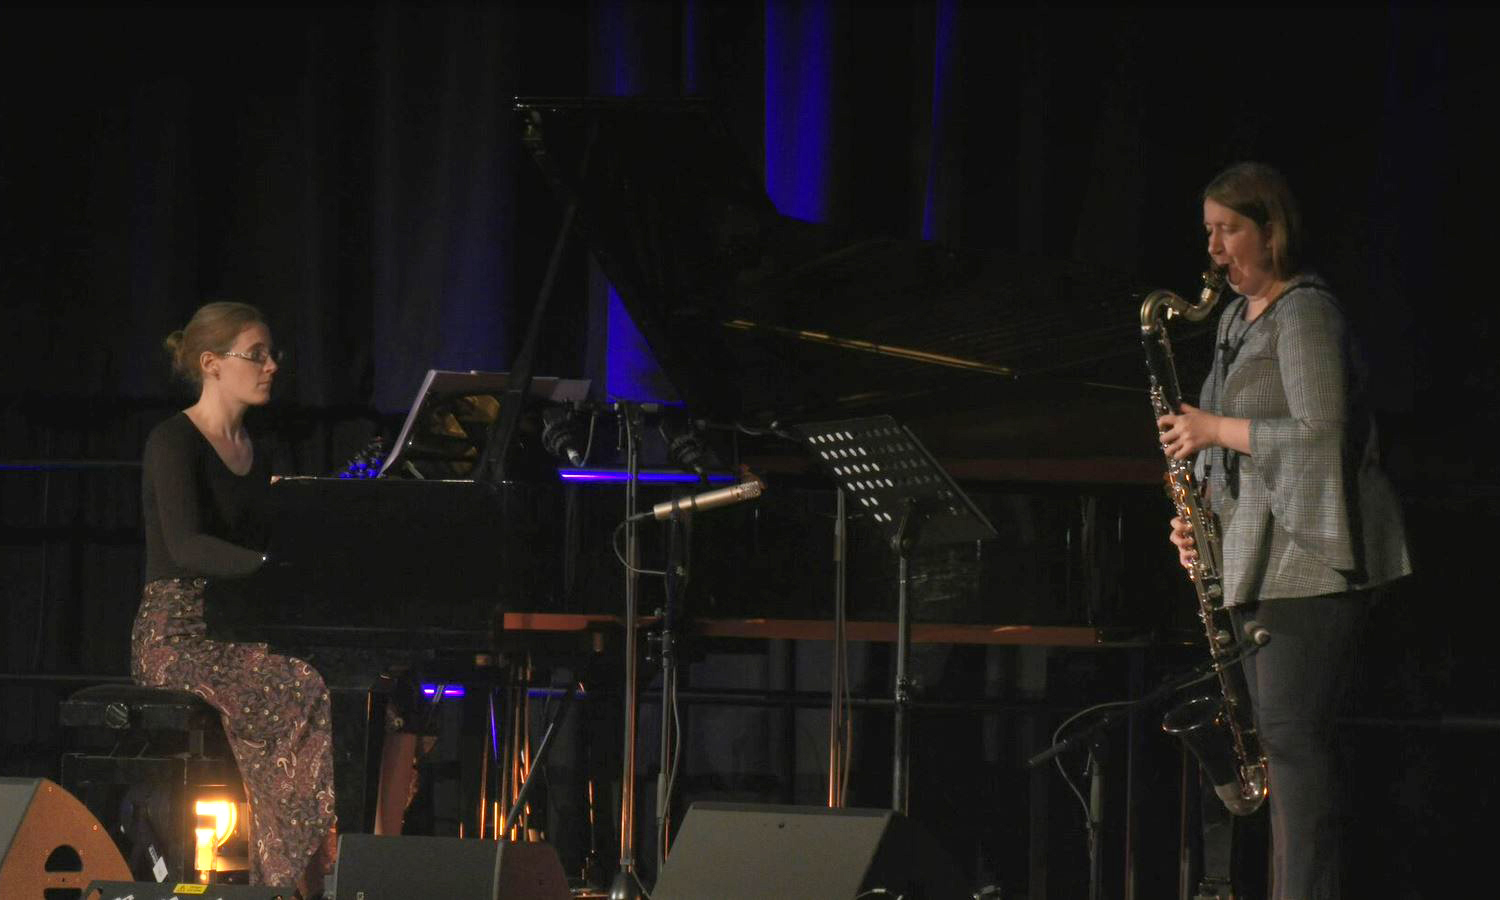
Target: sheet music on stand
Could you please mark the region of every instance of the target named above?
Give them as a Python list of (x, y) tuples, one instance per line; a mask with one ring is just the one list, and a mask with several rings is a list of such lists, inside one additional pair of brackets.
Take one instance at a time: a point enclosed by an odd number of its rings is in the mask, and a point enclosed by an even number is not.
[[(903, 814), (909, 809), (909, 716), (914, 683), (907, 673), (912, 631), (909, 611), (910, 553), (917, 548), (997, 538), (995, 529), (909, 429), (899, 425), (889, 415), (798, 426), (793, 428), (851, 502), (856, 502), (886, 538), (899, 560), (898, 618), (894, 702), (892, 809)], [(843, 607), (836, 612), (836, 643), (842, 644)]]
[(795, 426), (791, 429), (802, 438), (822, 466), (895, 547), (904, 512), (911, 510), (906, 549), (992, 539), (998, 535), (995, 529), (909, 429), (896, 423), (890, 415)]
[[(489, 429), (499, 414), (500, 404), (509, 380), (509, 373), (428, 370), (392, 448), (378, 474), (418, 478), (472, 480), (476, 464), (482, 455)], [(590, 380), (536, 377), (531, 380), (529, 397), (549, 403), (582, 403), (588, 396)]]

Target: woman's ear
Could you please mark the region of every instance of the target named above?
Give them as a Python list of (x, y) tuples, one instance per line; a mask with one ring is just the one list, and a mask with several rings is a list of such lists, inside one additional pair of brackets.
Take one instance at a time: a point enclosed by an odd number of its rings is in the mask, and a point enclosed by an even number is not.
[(199, 361), (200, 371), (205, 378), (212, 378), (217, 379), (219, 376), (219, 364), (217, 355), (210, 351), (205, 351), (200, 354)]
[(1269, 271), (1277, 277), (1281, 277), (1281, 261), (1276, 247), (1275, 234), (1275, 223), (1269, 222), (1265, 225), (1260, 227), (1261, 236), (1265, 257)]

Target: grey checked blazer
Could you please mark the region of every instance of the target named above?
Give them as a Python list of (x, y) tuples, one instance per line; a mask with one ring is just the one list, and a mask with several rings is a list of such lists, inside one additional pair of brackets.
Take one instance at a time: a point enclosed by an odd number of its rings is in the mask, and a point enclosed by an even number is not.
[(1304, 276), (1246, 328), (1243, 296), (1230, 301), (1221, 318), (1213, 367), (1200, 398), (1200, 407), (1226, 416), (1250, 419), (1250, 455), (1218, 447), (1201, 452), (1197, 464), (1210, 489), (1210, 504), (1220, 518), (1224, 560), (1222, 572), (1227, 604), (1236, 605), (1266, 599), (1320, 595), (1377, 586), (1411, 572), (1400, 507), (1393, 487), (1380, 468), (1374, 421), (1364, 403), (1360, 365), (1340, 307), (1324, 283), (1315, 276)]

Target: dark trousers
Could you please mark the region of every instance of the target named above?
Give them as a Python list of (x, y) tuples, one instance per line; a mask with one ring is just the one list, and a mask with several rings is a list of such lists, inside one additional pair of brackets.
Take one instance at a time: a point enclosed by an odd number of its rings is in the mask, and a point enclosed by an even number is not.
[(1340, 894), (1341, 787), (1335, 752), (1336, 718), (1370, 603), (1370, 591), (1311, 597), (1271, 599), (1234, 613), (1237, 628), (1252, 618), (1271, 632), (1271, 641), (1244, 663), (1257, 728), (1269, 765), (1272, 872), (1272, 900), (1335, 900)]

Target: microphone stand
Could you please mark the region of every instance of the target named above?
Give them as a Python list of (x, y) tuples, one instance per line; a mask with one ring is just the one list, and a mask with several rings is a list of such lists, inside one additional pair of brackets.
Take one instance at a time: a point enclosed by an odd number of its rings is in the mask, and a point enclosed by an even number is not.
[(1147, 694), (1123, 706), (1116, 707), (1102, 714), (1088, 727), (1077, 730), (1068, 738), (1053, 744), (1029, 758), (1025, 764), (1027, 768), (1033, 768), (1051, 760), (1058, 755), (1081, 744), (1104, 731), (1137, 708), (1149, 707), (1181, 689), (1201, 680), (1221, 666), (1235, 665), (1257, 652), (1261, 645), (1252, 643), (1241, 652), (1223, 661), (1210, 660), (1183, 674), (1167, 680)]
[(847, 724), (850, 711), (845, 703), (845, 696), (848, 692), (847, 653), (847, 607), (846, 598), (847, 576), (847, 531), (848, 515), (845, 490), (841, 487), (836, 487), (837, 503), (834, 530), (833, 554), (835, 565), (834, 606), (834, 640), (832, 646), (832, 682), (830, 688), (829, 768), (828, 803), (829, 808), (842, 808), (845, 804), (844, 790), (847, 748)]
[(908, 672), (911, 641), (911, 625), (909, 609), (910, 559), (911, 551), (917, 542), (918, 521), (915, 501), (908, 499), (903, 505), (899, 524), (891, 543), (898, 556), (898, 621), (895, 664), (893, 776), (892, 781), (892, 810), (905, 814), (909, 809), (909, 763), (910, 747), (909, 718), (914, 682)]
[(668, 521), (667, 562), (665, 569), (665, 602), (660, 614), (660, 630), (656, 640), (661, 668), (661, 733), (656, 815), (657, 819), (657, 877), (669, 854), (668, 829), (671, 796), (671, 777), (674, 773), (676, 748), (682, 738), (676, 731), (673, 711), (675, 707), (678, 678), (678, 658), (675, 629), (681, 592), (688, 577), (685, 518), (681, 510), (674, 509)]
[(624, 631), (624, 693), (623, 752), (619, 839), (620, 845), (619, 868), (609, 891), (609, 900), (637, 900), (641, 895), (635, 860), (635, 789), (638, 697), (637, 670), (638, 643), (639, 521), (637, 517), (640, 438), (640, 409), (638, 405), (621, 400), (616, 406), (620, 419), (627, 460), (625, 547), (626, 565)]
[(1114, 707), (1096, 718), (1092, 723), (1030, 757), (1025, 764), (1029, 769), (1050, 761), (1067, 750), (1086, 744), (1092, 747), (1088, 768), (1090, 779), (1090, 800), (1088, 814), (1088, 826), (1090, 846), (1090, 900), (1102, 900), (1102, 855), (1100, 845), (1103, 827), (1103, 813), (1104, 777), (1102, 755), (1106, 733), (1113, 725), (1137, 711), (1151, 706), (1223, 667), (1238, 664), (1258, 651), (1263, 644), (1250, 642), (1241, 652), (1226, 660), (1210, 660), (1181, 675), (1163, 682), (1146, 695), (1125, 705)]
[(1102, 900), (1103, 862), (1102, 843), (1103, 825), (1104, 767), (1103, 760), (1104, 734), (1097, 734), (1091, 748), (1087, 770), (1090, 777), (1090, 797), (1088, 819), (1090, 870), (1090, 881), (1089, 900)]

